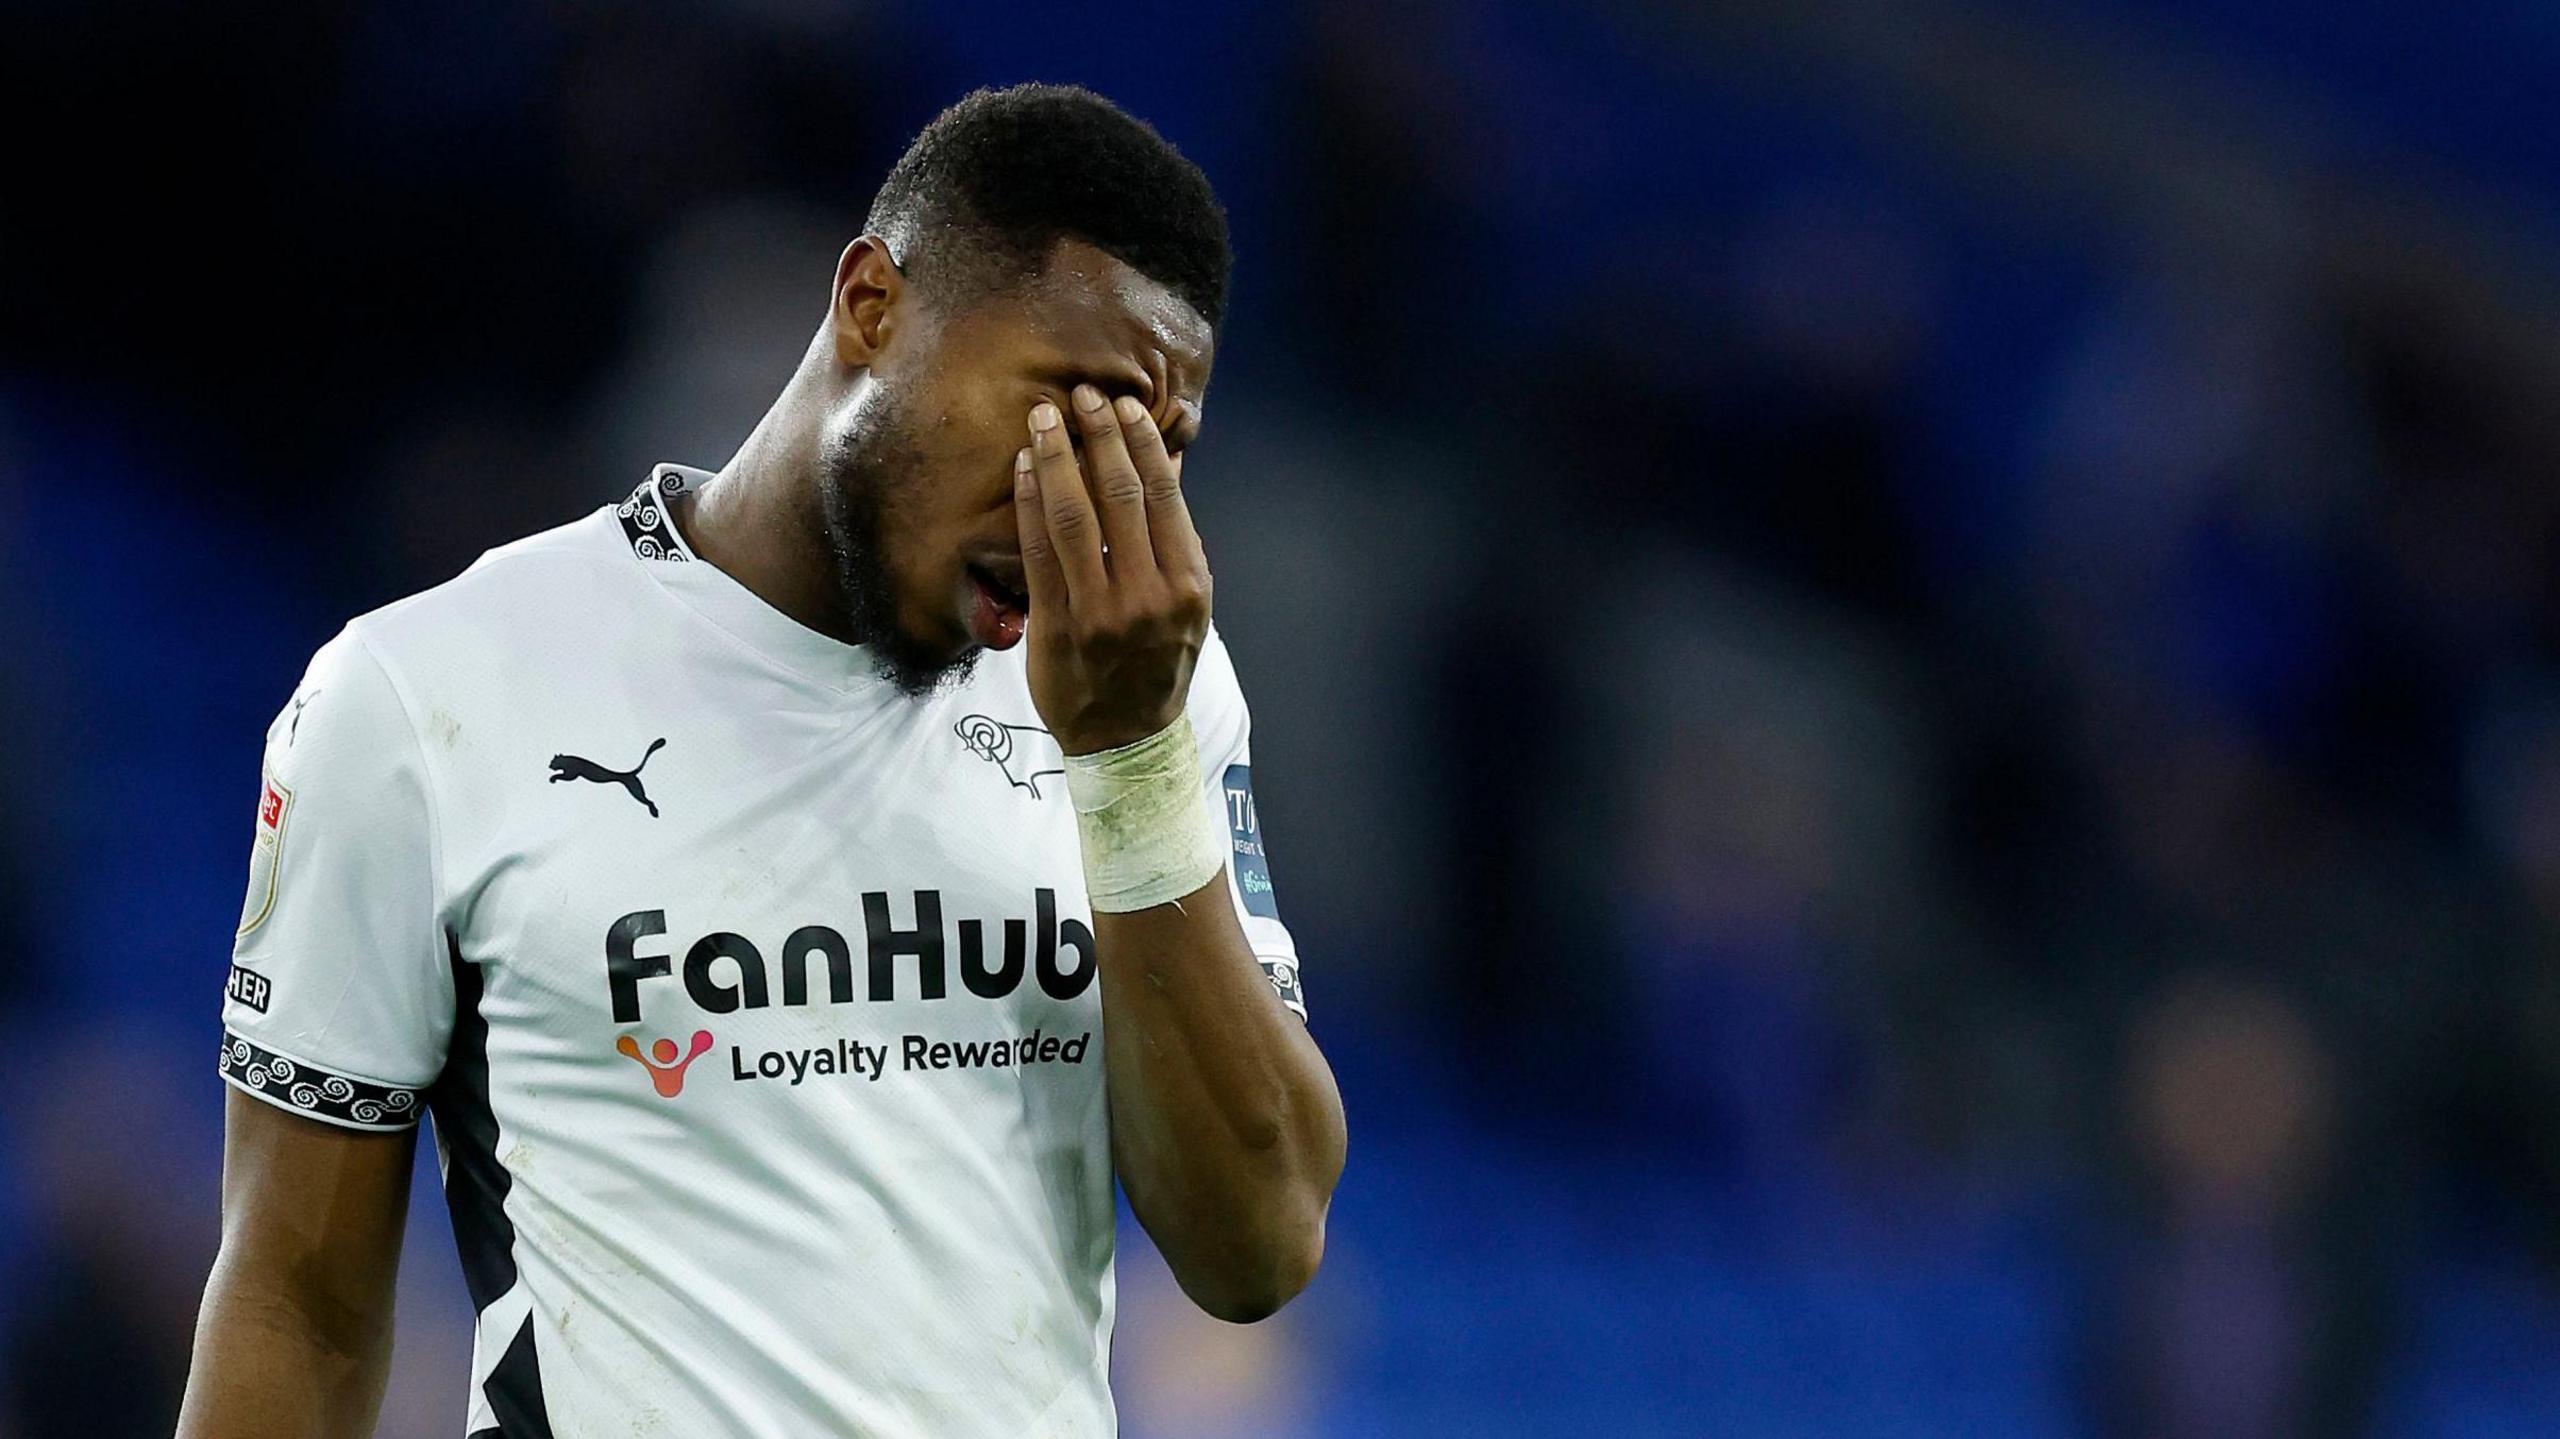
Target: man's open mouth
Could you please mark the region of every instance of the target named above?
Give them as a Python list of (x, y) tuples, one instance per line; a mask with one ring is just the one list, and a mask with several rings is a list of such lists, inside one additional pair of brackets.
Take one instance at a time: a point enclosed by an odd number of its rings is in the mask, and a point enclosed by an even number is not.
[(982, 565), (972, 563), (966, 567), (972, 578), (983, 588), (1009, 608), (1027, 613), (1029, 602), (1027, 592), (1018, 577), (1011, 580)]
[(1028, 596), (1016, 582), (1010, 582), (986, 566), (971, 562), (965, 567), (975, 593), (969, 624), (973, 639), (986, 648), (1000, 650), (1009, 648), (1021, 639), (1029, 608)]

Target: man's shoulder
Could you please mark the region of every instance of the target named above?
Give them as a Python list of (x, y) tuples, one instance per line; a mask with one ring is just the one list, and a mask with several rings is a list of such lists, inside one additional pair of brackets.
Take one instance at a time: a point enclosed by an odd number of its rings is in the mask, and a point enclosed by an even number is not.
[(609, 510), (601, 508), (578, 519), (486, 551), (458, 576), (355, 617), (347, 626), (378, 656), (398, 668), (433, 661), (482, 644), (535, 642), (547, 636), (565, 640), (579, 613), (605, 603), (628, 603), (625, 587), (638, 577), (627, 538)]

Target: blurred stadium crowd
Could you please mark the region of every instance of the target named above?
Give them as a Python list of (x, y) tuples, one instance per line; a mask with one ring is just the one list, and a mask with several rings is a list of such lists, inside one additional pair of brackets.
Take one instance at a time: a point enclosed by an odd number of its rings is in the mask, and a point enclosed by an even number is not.
[[(482, 549), (618, 497), (654, 459), (717, 466), (785, 376), (822, 312), (829, 264), (909, 133), (974, 83), (1083, 80), (1154, 121), (1207, 168), (1235, 218), (1240, 293), (1190, 479), (1249, 695), (1277, 888), (1353, 1121), (1326, 1276), (1275, 1322), (1237, 1331), (1191, 1316), (1133, 1229), (1124, 1243), (1119, 1374), (1132, 1435), (2457, 1435), (2560, 1430), (2560, 269), (2560, 32), (2519, 6), (2442, 11), (2353, 0), (2292, 17), (2229, 0), (1659, 6), (1308, 0), (1059, 13), (953, 2), (63, 4), (0, 3), (15, 130), (0, 269), (0, 719), (14, 782), (0, 817), (0, 1437), (166, 1433), (216, 1218), (215, 1006), (247, 850), (261, 728), (342, 618), (448, 576)], [(385, 1436), (458, 1433), (465, 1303), (425, 1166)]]

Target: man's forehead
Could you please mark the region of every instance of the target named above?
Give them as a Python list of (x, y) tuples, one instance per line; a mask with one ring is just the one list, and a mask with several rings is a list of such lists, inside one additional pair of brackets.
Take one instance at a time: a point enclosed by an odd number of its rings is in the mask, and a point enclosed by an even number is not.
[(1077, 240), (1060, 243), (1040, 279), (1033, 285), (1024, 314), (1040, 337), (1073, 356), (1132, 358), (1152, 373), (1159, 354), (1178, 391), (1197, 396), (1214, 357), (1214, 337), (1204, 317), (1169, 287), (1097, 247)]

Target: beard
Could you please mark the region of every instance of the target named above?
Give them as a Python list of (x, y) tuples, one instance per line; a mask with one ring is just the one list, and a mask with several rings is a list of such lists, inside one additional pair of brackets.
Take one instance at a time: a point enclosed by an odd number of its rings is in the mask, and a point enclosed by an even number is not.
[(889, 564), (886, 538), (896, 513), (924, 484), (924, 457), (908, 437), (905, 408), (896, 394), (884, 390), (846, 427), (827, 436), (822, 446), (819, 487), (820, 511), (842, 612), (853, 640), (868, 650), (876, 674), (912, 700), (967, 680), (981, 653), (973, 646), (953, 657), (910, 635), (899, 621), (895, 579)]

